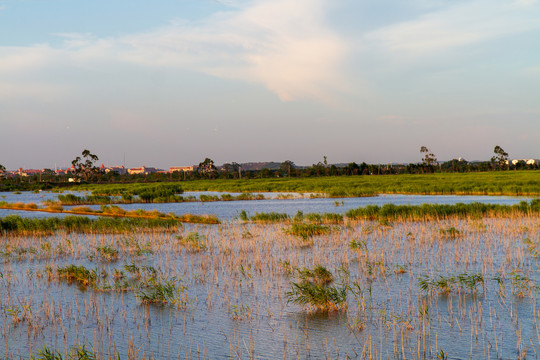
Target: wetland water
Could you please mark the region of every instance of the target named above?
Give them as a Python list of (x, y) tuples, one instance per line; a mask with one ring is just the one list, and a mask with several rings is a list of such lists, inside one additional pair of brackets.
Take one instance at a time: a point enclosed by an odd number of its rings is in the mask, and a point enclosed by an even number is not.
[[(164, 213), (172, 212), (178, 215), (189, 213), (198, 215), (209, 214), (215, 214), (219, 219), (230, 220), (238, 217), (241, 211), (245, 210), (248, 214), (276, 212), (293, 215), (300, 211), (307, 213), (344, 213), (349, 210), (370, 205), (377, 205), (381, 206), (385, 204), (406, 205), (417, 205), (428, 203), (448, 204), (481, 202), (486, 203), (512, 205), (531, 198), (526, 197), (490, 196), (425, 195), (381, 195), (373, 197), (345, 198), (309, 198), (309, 194), (302, 198), (284, 199), (271, 198), (277, 195), (272, 193), (260, 193), (269, 199), (263, 200), (198, 202), (170, 203), (152, 204), (154, 203), (121, 204), (117, 205), (127, 210), (142, 209), (151, 211), (155, 209)], [(38, 193), (24, 192), (20, 194), (4, 193), (0, 199), (9, 202), (33, 202), (37, 204), (47, 200), (57, 200), (57, 194), (46, 192)], [(29, 217), (43, 217), (58, 216), (58, 214), (51, 214), (0, 209), (0, 218), (12, 214)], [(215, 192), (185, 192), (182, 196), (220, 195), (225, 193)], [(98, 209), (99, 205), (91, 205), (88, 207)], [(229, 193), (237, 196), (240, 193)], [(297, 197), (302, 194), (292, 194)], [(85, 194), (73, 193), (80, 196)]]
[[(173, 233), (145, 233), (114, 235), (84, 235), (59, 233), (53, 236), (0, 238), (0, 356), (13, 359), (26, 358), (47, 346), (64, 354), (74, 347), (83, 344), (99, 358), (173, 358), (300, 358), (420, 358), (437, 359), (441, 350), (451, 359), (504, 358), (534, 358), (540, 349), (537, 306), (539, 221), (537, 217), (383, 223), (362, 221), (330, 226), (332, 232), (306, 239), (287, 234), (287, 224), (262, 224), (227, 221), (220, 225), (188, 225)], [(149, 204), (150, 209), (183, 213), (182, 206), (204, 207), (199, 213), (222, 213), (221, 218), (232, 219), (242, 210), (253, 212), (343, 212), (352, 208), (382, 200), (397, 204), (434, 198), (457, 202), (478, 201), (478, 197), (392, 197), (343, 199), (345, 206), (335, 206), (334, 199), (309, 199), (167, 204)], [(310, 268), (321, 264), (334, 275), (333, 287), (350, 287), (346, 295), (347, 309), (330, 312), (315, 312), (286, 300), (292, 282), (299, 282), (297, 269)], [(86, 286), (59, 278), (56, 270), (72, 264), (83, 265), (99, 274), (94, 285)], [(174, 283), (174, 298), (166, 305), (142, 304), (142, 292), (151, 293), (153, 281)], [(109, 258), (98, 251), (108, 245), (118, 251), (116, 258)], [(493, 198), (489, 201), (519, 202), (523, 198)], [(484, 281), (470, 284), (474, 274), (480, 274)], [(420, 278), (429, 286), (425, 292), (420, 289)], [(352, 250), (351, 240), (365, 245)], [(235, 208), (226, 213), (227, 205)], [(171, 211), (158, 206), (171, 206)]]

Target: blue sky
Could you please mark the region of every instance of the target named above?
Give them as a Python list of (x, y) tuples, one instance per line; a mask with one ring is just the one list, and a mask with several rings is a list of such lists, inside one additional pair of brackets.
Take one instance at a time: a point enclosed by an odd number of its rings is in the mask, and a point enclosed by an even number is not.
[(495, 144), (504, 148), (512, 158), (540, 158), (540, 2), (536, 0), (471, 0), (467, 1), (411, 0), (162, 0), (155, 2), (132, 0), (97, 1), (51, 0), (0, 0), (0, 163), (9, 168), (41, 168), (68, 165), (84, 148), (93, 151), (105, 165), (121, 164), (125, 153), (127, 166), (177, 166), (195, 164), (210, 156), (216, 163), (290, 160), (305, 166), (328, 157), (328, 162), (418, 162), (422, 145), (426, 145), (442, 160), (461, 157), (470, 160), (491, 158)]

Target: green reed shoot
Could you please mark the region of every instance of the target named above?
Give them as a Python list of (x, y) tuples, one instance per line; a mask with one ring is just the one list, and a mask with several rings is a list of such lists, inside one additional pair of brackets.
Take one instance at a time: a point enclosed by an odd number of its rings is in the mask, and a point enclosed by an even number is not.
[(291, 283), (291, 291), (286, 292), (287, 303), (293, 303), (319, 311), (341, 310), (347, 307), (346, 300), (347, 290), (346, 286), (340, 288), (328, 285), (333, 281), (333, 275), (324, 267), (319, 265), (311, 269), (305, 268), (297, 270), (300, 281)]
[(290, 228), (284, 229), (284, 232), (288, 234), (301, 237), (305, 240), (314, 236), (328, 234), (332, 230), (328, 227), (323, 225), (304, 223), (294, 223)]
[(183, 247), (187, 249), (191, 252), (197, 252), (206, 251), (208, 247), (206, 246), (207, 241), (205, 236), (200, 234), (196, 232), (190, 232), (187, 236), (183, 236), (177, 235), (176, 237), (178, 240), (178, 244)]

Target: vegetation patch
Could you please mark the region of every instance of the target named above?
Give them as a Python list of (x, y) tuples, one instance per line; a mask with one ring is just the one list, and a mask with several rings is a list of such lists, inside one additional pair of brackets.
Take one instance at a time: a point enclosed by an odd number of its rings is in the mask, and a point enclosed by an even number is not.
[(206, 251), (207, 247), (206, 243), (207, 241), (205, 236), (200, 235), (196, 232), (190, 232), (187, 236), (183, 236), (177, 235), (176, 237), (178, 240), (178, 245), (187, 249), (191, 252), (197, 252)]
[(291, 283), (291, 290), (286, 293), (287, 302), (297, 304), (316, 311), (333, 311), (345, 309), (347, 306), (346, 300), (347, 294), (347, 287), (343, 287), (339, 288), (334, 286), (330, 286), (334, 279), (332, 274), (324, 267), (318, 265), (312, 269), (306, 268), (300, 269), (296, 268), (297, 276), (300, 281)]
[(284, 230), (284, 232), (291, 235), (298, 236), (305, 240), (310, 238), (314, 236), (328, 234), (332, 229), (324, 225), (305, 223), (295, 223), (290, 227)]
[(345, 215), (348, 218), (353, 220), (357, 219), (378, 220), (384, 219), (403, 220), (417, 220), (444, 219), (454, 217), (464, 218), (468, 217), (473, 218), (479, 218), (489, 216), (506, 216), (512, 214), (530, 215), (531, 214), (540, 214), (540, 199), (535, 199), (530, 202), (522, 201), (518, 204), (514, 205), (508, 205), (490, 204), (477, 202), (469, 204), (459, 203), (451, 205), (442, 204), (402, 205), (386, 204), (382, 206), (374, 205), (370, 205), (347, 211)]
[(118, 233), (142, 231), (154, 230), (169, 231), (175, 231), (181, 226), (181, 222), (177, 219), (169, 218), (164, 219), (158, 218), (93, 218), (77, 216), (68, 216), (61, 218), (57, 217), (47, 218), (24, 218), (17, 215), (11, 215), (0, 219), (0, 234), (5, 235), (30, 235), (51, 234), (60, 231), (80, 233)]

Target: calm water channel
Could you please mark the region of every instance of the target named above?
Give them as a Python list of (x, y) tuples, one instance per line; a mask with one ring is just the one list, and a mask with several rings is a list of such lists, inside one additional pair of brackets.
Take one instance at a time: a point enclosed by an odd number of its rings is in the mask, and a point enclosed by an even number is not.
[[(179, 215), (187, 213), (196, 214), (215, 214), (219, 219), (228, 220), (238, 217), (239, 213), (244, 209), (250, 216), (256, 213), (271, 212), (286, 213), (293, 216), (298, 210), (307, 213), (344, 213), (349, 210), (370, 205), (382, 205), (391, 203), (398, 205), (417, 205), (428, 203), (449, 204), (478, 202), (510, 205), (531, 199), (526, 197), (492, 196), (421, 195), (381, 195), (373, 197), (347, 198), (312, 198), (306, 197), (290, 199), (277, 199), (275, 193), (262, 193), (267, 200), (196, 202), (153, 204), (125, 204), (117, 205), (127, 210), (139, 209), (150, 210), (155, 209), (164, 213), (172, 212)], [(57, 200), (58, 194), (47, 192), (38, 193), (24, 192), (20, 194), (8, 193), (0, 193), (0, 200), (11, 202), (20, 202), (41, 204), (45, 200)], [(43, 217), (58, 216), (58, 214), (52, 214), (0, 209), (0, 217), (12, 214), (28, 217)], [(225, 193), (215, 192), (184, 192), (184, 196), (194, 196), (198, 198), (201, 194), (219, 196)], [(240, 193), (229, 193), (237, 196)], [(89, 206), (94, 209), (100, 206)], [(73, 193), (80, 196), (85, 194)], [(298, 194), (292, 194), (296, 196), (303, 196)]]

